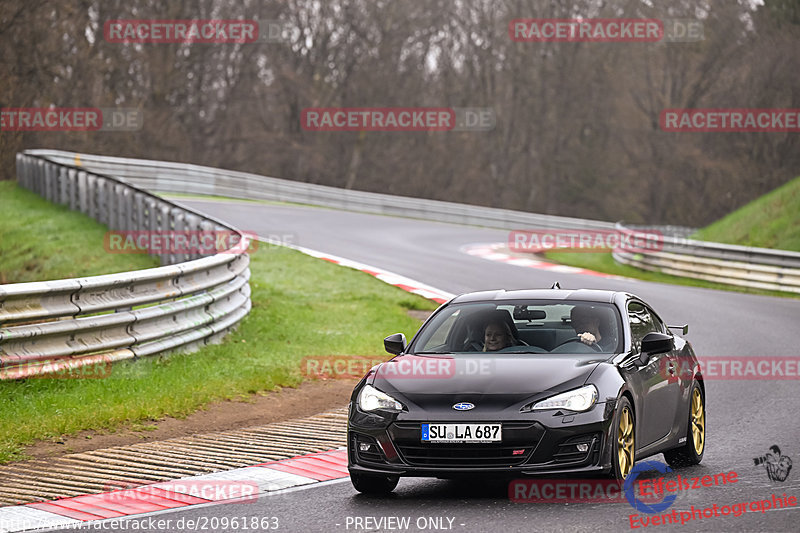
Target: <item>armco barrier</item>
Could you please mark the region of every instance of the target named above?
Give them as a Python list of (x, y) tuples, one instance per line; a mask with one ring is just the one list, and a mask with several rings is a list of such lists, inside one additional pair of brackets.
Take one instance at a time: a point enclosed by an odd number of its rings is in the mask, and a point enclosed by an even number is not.
[[(83, 364), (136, 357), (177, 349), (186, 349), (218, 339), (245, 316), (250, 309), (248, 256), (243, 253), (225, 253), (200, 259), (184, 254), (161, 254), (161, 268), (87, 278), (29, 283), (0, 286), (0, 379), (28, 376)], [(51, 150), (30, 150), (16, 157), (19, 183), (50, 200), (83, 212), (116, 230), (223, 230), (238, 231), (229, 225), (153, 195), (144, 189), (300, 203), (504, 229), (634, 229), (603, 222), (340, 189), (188, 164), (99, 156)], [(800, 293), (800, 254), (665, 237), (665, 251), (642, 254), (614, 253), (615, 260), (646, 269), (731, 284)]]
[(40, 155), (25, 153), (17, 155), (17, 175), (20, 184), (54, 202), (67, 205), (100, 221), (113, 230), (190, 231), (225, 231), (237, 234), (241, 242), (236, 248), (211, 256), (170, 253), (160, 254), (162, 267), (138, 271), (65, 280), (0, 285), (0, 379), (22, 378), (179, 349), (186, 350), (219, 340), (248, 313), (250, 308), (249, 267), (246, 236), (228, 224), (172, 203), (120, 179), (64, 163), (50, 161)]
[[(733, 285), (787, 292), (800, 293), (800, 253), (788, 251), (731, 245), (693, 240), (686, 238), (664, 236), (662, 251), (632, 252), (616, 251), (612, 254), (616, 261), (643, 269), (679, 276), (699, 279)], [(616, 227), (620, 231), (626, 233), (636, 233), (636, 229), (618, 223)]]
[(343, 189), (190, 164), (91, 155), (51, 150), (30, 150), (25, 153), (39, 155), (55, 161), (118, 177), (148, 190), (222, 196), (237, 198), (277, 201), (324, 206), (369, 213), (375, 213), (504, 229), (545, 228), (590, 229), (613, 229), (614, 223), (475, 206), (449, 202)]

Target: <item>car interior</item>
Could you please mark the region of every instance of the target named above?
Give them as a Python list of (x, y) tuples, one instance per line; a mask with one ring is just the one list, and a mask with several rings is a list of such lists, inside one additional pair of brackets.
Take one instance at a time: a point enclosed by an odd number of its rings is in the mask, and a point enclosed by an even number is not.
[[(537, 353), (590, 353), (599, 351), (579, 342), (568, 342), (577, 340), (577, 333), (571, 324), (570, 315), (573, 304), (562, 304), (541, 306), (521, 304), (504, 305), (486, 304), (473, 304), (460, 309), (438, 325), (439, 329), (448, 329), (446, 337), (434, 334), (423, 350), (442, 352), (484, 352), (484, 329), (489, 322), (502, 322), (508, 325), (513, 337), (512, 346), (504, 349), (499, 352)], [(603, 337), (617, 340), (618, 334), (616, 326), (618, 322), (610, 306), (597, 306), (593, 308), (600, 318), (600, 332)], [(442, 343), (432, 342), (438, 336)]]

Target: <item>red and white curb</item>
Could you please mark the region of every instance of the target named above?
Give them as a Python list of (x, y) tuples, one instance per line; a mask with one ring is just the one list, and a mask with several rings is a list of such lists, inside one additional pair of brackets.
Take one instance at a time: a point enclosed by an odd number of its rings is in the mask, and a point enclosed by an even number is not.
[[(33, 503), (19, 506), (0, 507), (0, 533), (75, 526), (86, 522), (124, 517), (195, 505), (226, 501), (242, 501), (242, 496), (231, 498), (231, 483), (247, 483), (249, 487), (258, 486), (257, 495), (348, 477), (346, 450), (339, 449), (210, 474), (157, 483), (134, 488)], [(367, 273), (386, 283), (441, 304), (453, 299), (454, 295), (420, 282), (383, 269), (303, 247), (281, 244), (310, 256)], [(264, 242), (278, 244), (266, 239), (260, 239)]]
[(588, 275), (610, 279), (633, 281), (631, 278), (603, 273), (587, 269), (557, 264), (512, 254), (504, 243), (492, 243), (490, 244), (475, 244), (465, 245), (460, 248), (460, 251), (466, 254), (483, 258), (488, 260), (495, 261), (522, 267), (532, 268), (559, 273)]
[(442, 304), (452, 299), (455, 295), (410, 278), (376, 267), (330, 254), (307, 248), (283, 243), (277, 243), (268, 239), (261, 239), (261, 241), (272, 244), (278, 244), (299, 251), (304, 254), (346, 267), (367, 273), (388, 284), (399, 288), (407, 292), (419, 295), (435, 302)]
[[(306, 485), (348, 477), (347, 464), (347, 453), (344, 448), (215, 473), (146, 485), (134, 488), (96, 494), (84, 495), (11, 507), (0, 507), (0, 532), (10, 532), (75, 526), (91, 521), (126, 517), (196, 505), (227, 501), (254, 501), (255, 496)], [(242, 494), (242, 484), (252, 489), (246, 494)]]
[[(91, 494), (8, 507), (0, 507), (0, 533), (75, 526), (86, 522), (124, 517), (196, 505), (227, 501), (233, 502), (243, 500), (240, 494), (232, 498), (231, 483), (244, 483), (256, 488), (248, 497), (348, 477), (346, 449), (339, 449), (236, 469), (97, 494)], [(287, 245), (304, 254), (367, 273), (386, 283), (441, 304), (453, 299), (454, 295), (420, 282), (383, 269), (303, 247)], [(460, 248), (463, 253), (517, 266), (541, 269), (560, 273), (583, 274), (615, 279), (629, 279), (584, 269), (551, 263), (512, 255), (501, 250), (505, 248), (504, 243), (467, 245)]]

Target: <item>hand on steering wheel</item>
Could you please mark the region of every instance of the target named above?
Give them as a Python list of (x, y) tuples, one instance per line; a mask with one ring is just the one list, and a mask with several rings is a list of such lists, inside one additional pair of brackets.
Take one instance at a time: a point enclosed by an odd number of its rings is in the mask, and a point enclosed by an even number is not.
[(588, 344), (579, 336), (575, 338), (570, 339), (558, 345), (555, 349), (560, 347), (569, 343), (573, 343), (575, 342), (580, 343), (592, 349), (597, 352), (603, 352), (602, 348), (595, 342)]

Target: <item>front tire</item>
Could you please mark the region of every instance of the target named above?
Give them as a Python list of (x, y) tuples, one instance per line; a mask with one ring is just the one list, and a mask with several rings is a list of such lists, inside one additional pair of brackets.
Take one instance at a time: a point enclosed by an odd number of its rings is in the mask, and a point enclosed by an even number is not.
[(399, 476), (378, 476), (355, 473), (350, 473), (350, 479), (355, 489), (359, 492), (369, 495), (386, 495), (392, 492), (399, 482)]
[(704, 395), (702, 390), (698, 383), (694, 383), (690, 400), (686, 442), (683, 446), (664, 452), (664, 456), (668, 464), (673, 467), (684, 467), (699, 464), (702, 460), (705, 449), (705, 408)]
[(617, 438), (613, 441), (612, 458), (612, 468), (608, 476), (616, 480), (622, 481), (628, 476), (632, 469), (635, 462), (635, 418), (633, 409), (630, 402), (627, 397), (623, 396), (620, 400), (615, 411), (614, 422), (614, 434)]

